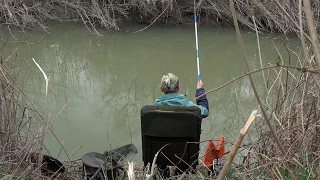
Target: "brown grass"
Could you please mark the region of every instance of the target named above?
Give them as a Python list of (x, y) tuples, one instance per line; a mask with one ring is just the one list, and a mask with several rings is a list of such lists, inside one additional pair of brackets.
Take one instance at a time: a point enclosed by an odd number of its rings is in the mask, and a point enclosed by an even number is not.
[[(51, 21), (81, 21), (92, 32), (100, 35), (97, 28), (113, 29), (118, 30), (123, 20), (129, 20), (146, 23), (156, 22), (161, 23), (172, 23), (177, 25), (192, 24), (193, 18), (193, 1), (175, 0), (112, 0), (103, 1), (101, 0), (83, 0), (79, 1), (73, 0), (5, 0), (0, 2), (0, 22), (5, 26), (12, 27), (10, 26), (19, 27), (24, 30), (31, 29), (37, 29), (48, 30), (47, 23)], [(235, 6), (239, 24), (250, 29), (255, 29), (252, 17), (254, 15), (257, 26), (260, 31), (265, 31), (287, 33), (299, 33), (299, 0), (287, 1), (269, 1), (255, 0), (251, 1), (235, 0)], [(218, 25), (227, 24), (233, 25), (232, 16), (228, 1), (210, 0), (199, 0), (197, 3), (197, 11), (200, 17), (200, 23), (205, 24), (214, 24)], [(319, 21), (320, 2), (316, 0), (312, 0), (311, 5), (315, 22)], [(303, 15), (303, 24), (307, 30), (306, 20)], [(315, 29), (319, 29), (318, 25)]]

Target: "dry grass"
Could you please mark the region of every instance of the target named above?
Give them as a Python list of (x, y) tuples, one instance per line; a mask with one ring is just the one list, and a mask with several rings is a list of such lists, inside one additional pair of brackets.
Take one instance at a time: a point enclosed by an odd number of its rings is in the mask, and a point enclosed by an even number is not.
[[(14, 78), (12, 74), (8, 74), (1, 58), (0, 57), (1, 62), (0, 69), (0, 135), (0, 178), (3, 179), (48, 179), (41, 172), (45, 166), (45, 164), (37, 163), (40, 151), (45, 147), (42, 142), (45, 135), (41, 130), (45, 127), (39, 123), (44, 118), (40, 115), (39, 111), (28, 102), (28, 97), (22, 93), (15, 83)], [(54, 176), (58, 176), (62, 179), (79, 179), (78, 166), (74, 167), (75, 162), (69, 161), (65, 163), (66, 173), (60, 174), (58, 173)]]
[[(288, 48), (289, 60), (282, 59), (282, 55), (279, 54), (279, 69), (274, 69), (275, 77), (267, 77), (263, 82), (272, 82), (265, 86), (266, 93), (261, 93), (256, 95), (261, 111), (268, 110), (258, 125), (253, 130), (258, 138), (243, 145), (247, 153), (238, 161), (234, 163), (234, 173), (231, 177), (241, 177), (247, 179), (314, 179), (319, 178), (320, 166), (319, 168), (320, 143), (319, 139), (320, 133), (319, 129), (320, 121), (319, 117), (320, 109), (319, 107), (320, 103), (319, 98), (320, 92), (319, 85), (319, 72), (309, 72), (300, 69), (303, 68), (317, 69), (319, 62), (312, 53), (320, 52), (318, 44), (311, 43), (315, 52), (308, 52), (305, 46), (304, 39), (305, 35), (300, 37), (303, 45), (304, 59), (299, 59), (298, 63), (300, 67), (293, 71), (288, 68), (283, 67), (284, 64), (291, 65), (290, 53)], [(304, 6), (304, 10), (307, 15), (309, 29), (311, 27), (310, 23), (315, 23), (309, 19), (312, 19), (310, 6)], [(318, 35), (314, 30), (310, 30), (309, 35), (314, 42), (318, 42)], [(237, 36), (241, 41), (241, 35), (237, 31)], [(298, 6), (301, 11), (301, 0)], [(304, 0), (305, 5), (310, 1)], [(266, 97), (262, 104), (262, 97)], [(299, 29), (303, 29), (301, 23)], [(269, 128), (265, 129), (267, 123)], [(252, 81), (252, 88), (255, 88)], [(239, 44), (243, 47), (243, 43)]]
[[(170, 22), (177, 25), (192, 24), (193, 18), (193, 1), (173, 0), (112, 0), (103, 1), (101, 0), (83, 0), (79, 1), (73, 0), (5, 0), (0, 2), (0, 22), (5, 26), (11, 27), (11, 26), (23, 28), (23, 30), (36, 29), (48, 30), (47, 23), (51, 21), (82, 21), (87, 28), (92, 32), (101, 35), (96, 28), (114, 29), (118, 31), (122, 21), (127, 19), (138, 22), (151, 23), (151, 22), (166, 23)], [(255, 30), (252, 16), (255, 16), (255, 20), (259, 30), (264, 31), (287, 33), (299, 33), (299, 25), (298, 21), (299, 17), (299, 0), (287, 1), (269, 1), (255, 0), (251, 1), (235, 0), (235, 6), (239, 24)], [(200, 16), (200, 23), (204, 24), (207, 23), (219, 25), (224, 24), (232, 24), (232, 15), (230, 10), (228, 1), (210, 0), (199, 0), (197, 3), (197, 11)], [(320, 2), (316, 0), (312, 0), (311, 6), (314, 13), (313, 19), (318, 23), (320, 8)], [(303, 24), (306, 30), (307, 26), (306, 20), (303, 15)], [(319, 25), (315, 27), (319, 30)]]
[(285, 154), (281, 153), (278, 146), (274, 142), (272, 134), (262, 126), (266, 125), (263, 121), (253, 130), (259, 139), (248, 143), (245, 148), (248, 152), (242, 159), (242, 161), (237, 162), (234, 166), (237, 172), (236, 174), (252, 179), (258, 176), (262, 178), (280, 179), (280, 177), (303, 177), (307, 179), (316, 177), (319, 166), (320, 141), (319, 140), (320, 133), (319, 129), (320, 121), (319, 116), (320, 110), (319, 91), (309, 73), (297, 73), (294, 80), (290, 83), (286, 83), (284, 78), (284, 82), (274, 81), (279, 86), (273, 86), (278, 94), (278, 99), (269, 104), (269, 114), (274, 113), (275, 118), (271, 121), (280, 140), (282, 146), (285, 150)]

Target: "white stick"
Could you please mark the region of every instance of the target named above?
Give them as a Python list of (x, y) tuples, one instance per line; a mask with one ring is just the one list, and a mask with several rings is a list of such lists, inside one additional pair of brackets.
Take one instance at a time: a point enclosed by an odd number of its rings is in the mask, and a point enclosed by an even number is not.
[(45, 73), (39, 65), (35, 60), (33, 57), (32, 59), (39, 69), (43, 74), (44, 77), (46, 82), (46, 95), (47, 97), (48, 89), (48, 83), (49, 79), (48, 79), (46, 74)]
[(199, 55), (198, 40), (197, 26), (197, 22), (196, 9), (196, 1), (194, 0), (194, 17), (195, 31), (196, 47), (196, 52), (197, 64), (198, 78), (198, 82), (200, 82), (200, 70), (199, 59)]

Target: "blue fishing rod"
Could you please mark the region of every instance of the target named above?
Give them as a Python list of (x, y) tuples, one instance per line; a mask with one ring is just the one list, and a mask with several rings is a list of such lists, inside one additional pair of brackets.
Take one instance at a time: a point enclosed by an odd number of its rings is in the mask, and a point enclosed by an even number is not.
[(198, 82), (200, 82), (200, 70), (199, 59), (199, 55), (198, 40), (197, 26), (197, 22), (196, 7), (196, 0), (194, 0), (194, 17), (195, 31), (196, 47), (196, 54), (197, 64), (198, 78)]

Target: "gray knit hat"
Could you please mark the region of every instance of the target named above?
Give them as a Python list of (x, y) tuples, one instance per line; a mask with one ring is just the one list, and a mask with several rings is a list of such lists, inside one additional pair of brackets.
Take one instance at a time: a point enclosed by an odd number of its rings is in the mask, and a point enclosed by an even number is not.
[(163, 76), (161, 80), (161, 87), (165, 94), (166, 93), (173, 93), (177, 91), (179, 87), (179, 80), (177, 76), (171, 73), (170, 73), (163, 75)]

